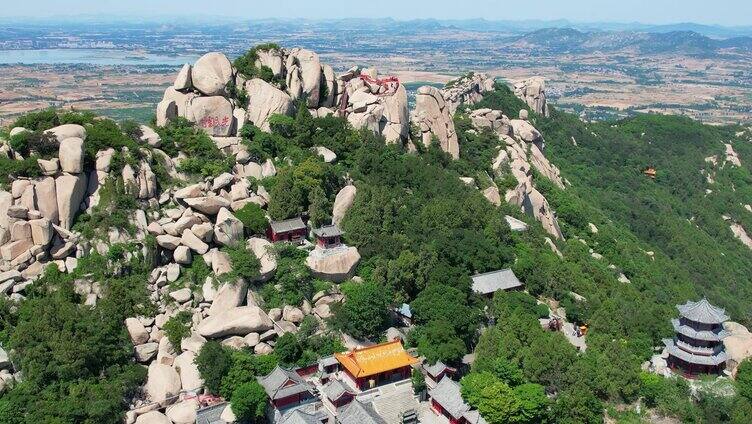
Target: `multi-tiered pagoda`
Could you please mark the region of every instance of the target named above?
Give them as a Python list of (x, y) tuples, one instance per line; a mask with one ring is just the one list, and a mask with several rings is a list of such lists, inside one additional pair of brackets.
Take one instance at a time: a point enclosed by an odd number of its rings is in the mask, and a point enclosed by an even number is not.
[(717, 374), (723, 371), (727, 357), (722, 340), (728, 335), (723, 328), (723, 323), (729, 319), (724, 310), (710, 304), (705, 298), (697, 302), (688, 302), (683, 305), (676, 305), (680, 313), (680, 318), (671, 320), (677, 335), (672, 339), (663, 340), (669, 355), (668, 364), (671, 368), (677, 368), (690, 375), (701, 374)]

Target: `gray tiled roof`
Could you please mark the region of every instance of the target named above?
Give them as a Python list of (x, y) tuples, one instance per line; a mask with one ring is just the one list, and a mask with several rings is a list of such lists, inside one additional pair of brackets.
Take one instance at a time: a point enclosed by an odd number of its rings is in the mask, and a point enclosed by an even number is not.
[(329, 356), (319, 359), (319, 364), (324, 367), (326, 367), (336, 365), (339, 363), (336, 358), (332, 355), (333, 356)]
[(696, 340), (702, 340), (708, 342), (718, 342), (728, 337), (729, 333), (725, 330), (721, 330), (717, 332), (711, 331), (699, 331), (687, 325), (682, 325), (678, 319), (672, 319), (670, 324), (674, 326), (674, 331)]
[(375, 411), (370, 403), (366, 404), (356, 399), (340, 410), (337, 419), (340, 424), (387, 424), (385, 420)]
[(323, 391), (326, 396), (329, 400), (334, 401), (340, 398), (343, 394), (348, 393), (354, 395), (355, 393), (340, 380), (333, 380), (324, 387)]
[(196, 424), (224, 424), (224, 421), (220, 419), (220, 417), (225, 408), (229, 405), (226, 401), (222, 403), (218, 404), (199, 409), (196, 415)]
[(482, 417), (478, 411), (474, 410), (471, 410), (463, 414), (463, 415), (467, 420), (470, 424), (487, 424), (486, 420)]
[(281, 221), (272, 221), (270, 224), (273, 232), (277, 234), (280, 233), (295, 231), (307, 228), (300, 217), (295, 217), (297, 218), (293, 218)]
[(300, 409), (295, 409), (286, 413), (279, 422), (281, 424), (321, 424), (323, 417), (319, 414), (306, 412)]
[(336, 225), (327, 225), (313, 230), (314, 235), (318, 237), (330, 237), (341, 236), (343, 233), (341, 229)]
[(708, 356), (702, 355), (697, 355), (686, 351), (677, 346), (673, 339), (664, 339), (663, 341), (669, 354), (691, 364), (715, 366), (719, 365), (725, 362), (728, 358), (725, 351), (721, 351), (713, 355)]
[(695, 322), (706, 324), (720, 324), (729, 320), (729, 316), (726, 314), (724, 309), (713, 306), (708, 302), (706, 298), (704, 298), (697, 302), (692, 302), (690, 301), (683, 305), (678, 305), (676, 306), (682, 317)]
[(504, 269), (502, 270), (494, 271), (476, 275), (472, 277), (472, 288), (474, 292), (481, 294), (489, 294), (501, 290), (506, 290), (521, 287), (522, 283), (518, 279), (511, 269)]
[(447, 368), (447, 367), (443, 362), (439, 361), (432, 365), (424, 365), (424, 368), (428, 374), (434, 377), (438, 375)]
[(434, 389), (429, 391), (430, 397), (437, 402), (451, 415), (456, 419), (458, 419), (462, 417), (464, 413), (468, 412), (470, 408), (464, 401), (461, 395), (460, 387), (458, 383), (445, 376), (437, 385)]
[[(289, 371), (277, 366), (270, 374), (264, 377), (257, 377), (258, 382), (262, 385), (270, 399), (275, 400), (310, 391), (308, 384), (295, 372)], [(293, 384), (286, 385), (290, 380)]]
[(699, 331), (687, 325), (682, 325), (678, 319), (672, 319), (671, 322), (675, 331), (690, 338), (705, 341), (720, 341), (729, 336), (728, 332), (724, 330), (721, 330), (717, 332), (709, 331)]

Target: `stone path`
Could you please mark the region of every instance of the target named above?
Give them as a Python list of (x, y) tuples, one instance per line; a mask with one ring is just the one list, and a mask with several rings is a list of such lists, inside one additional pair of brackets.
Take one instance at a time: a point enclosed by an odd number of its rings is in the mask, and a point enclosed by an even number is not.
[[(578, 337), (574, 334), (575, 328), (573, 324), (569, 322), (564, 322), (562, 326), (561, 332), (564, 334), (568, 341), (580, 351), (584, 352), (587, 348), (585, 337), (586, 336)], [(538, 320), (544, 329), (548, 329), (548, 326), (550, 319), (546, 318), (542, 318)]]

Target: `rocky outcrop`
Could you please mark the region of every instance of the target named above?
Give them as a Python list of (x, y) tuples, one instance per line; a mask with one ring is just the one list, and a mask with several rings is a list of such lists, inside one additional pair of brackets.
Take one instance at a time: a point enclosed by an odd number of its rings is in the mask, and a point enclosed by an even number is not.
[(533, 77), (514, 84), (514, 91), (515, 95), (524, 101), (529, 106), (531, 110), (538, 114), (548, 117), (549, 113), (546, 97), (545, 88), (545, 80), (540, 77)]
[(234, 122), (233, 107), (229, 100), (222, 96), (202, 96), (193, 98), (190, 102), (189, 106), (190, 110), (189, 112), (197, 126), (203, 129), (211, 136), (226, 137), (233, 135), (235, 126)]
[(145, 387), (145, 392), (151, 401), (166, 404), (172, 403), (181, 389), (180, 377), (173, 367), (155, 362), (148, 367), (147, 381)]
[(251, 93), (247, 107), (247, 114), (248, 120), (258, 127), (265, 131), (269, 131), (270, 129), (268, 121), (269, 117), (275, 114), (290, 115), (293, 111), (293, 104), (292, 99), (287, 93), (260, 79), (256, 78), (246, 82), (245, 88), (248, 93)]
[(247, 243), (248, 248), (252, 250), (254, 254), (259, 260), (260, 264), (258, 281), (265, 282), (269, 280), (274, 274), (277, 268), (277, 262), (273, 250), (273, 245), (265, 239), (254, 237), (249, 239)]
[(460, 105), (470, 106), (479, 102), (483, 99), (483, 93), (494, 90), (494, 81), (486, 74), (472, 72), (464, 76), (448, 83), (446, 87), (442, 90), (442, 94), (449, 107), (450, 114), (453, 115)]
[[(492, 130), (499, 136), (500, 145), (491, 165), (495, 177), (502, 177), (507, 172), (511, 174), (517, 182), (517, 186), (503, 194), (507, 202), (518, 206), (527, 214), (539, 221), (547, 232), (558, 239), (563, 239), (563, 235), (559, 227), (555, 212), (551, 208), (546, 199), (535, 187), (532, 170), (536, 169), (538, 173), (550, 180), (560, 188), (565, 190), (566, 186), (561, 176), (559, 169), (548, 160), (544, 153), (545, 143), (542, 135), (527, 119), (526, 110), (520, 111), (520, 116), (525, 119), (509, 119), (499, 111), (488, 109), (479, 109), (470, 113), (470, 118), (476, 130)], [(483, 194), (492, 203), (496, 204), (495, 187), (488, 187)]]
[(353, 205), (357, 191), (357, 188), (353, 185), (347, 185), (338, 192), (334, 202), (332, 214), (332, 223), (336, 225), (340, 225), (350, 207)]
[(343, 245), (335, 248), (325, 249), (318, 247), (311, 251), (306, 261), (306, 265), (311, 269), (313, 274), (318, 278), (336, 282), (344, 281), (352, 277), (356, 266), (360, 260), (360, 255), (357, 248)]
[(437, 88), (429, 86), (424, 86), (419, 88), (416, 96), (416, 105), (413, 120), (420, 129), (422, 134), (422, 141), (425, 146), (429, 146), (432, 142), (432, 137), (436, 137), (442, 150), (448, 153), (455, 159), (459, 158), (459, 147), (458, 140), (450, 110), (441, 92)]
[[(294, 86), (298, 84), (300, 88), (298, 93), (291, 92), (293, 99), (297, 99), (302, 95), (306, 96), (309, 108), (318, 108), (320, 100), (320, 87), (322, 76), (322, 69), (318, 54), (309, 50), (298, 48), (293, 48), (288, 55), (286, 61), (288, 76), (288, 86)], [(291, 82), (292, 77), (299, 78), (299, 82)]]
[(739, 240), (746, 246), (752, 250), (752, 238), (748, 234), (744, 228), (738, 223), (733, 223), (729, 226), (734, 236)]
[(245, 306), (228, 309), (208, 317), (199, 323), (197, 330), (201, 336), (214, 338), (233, 335), (242, 336), (255, 332), (262, 333), (272, 328), (273, 324), (269, 318), (259, 307), (253, 306)]
[(731, 144), (725, 143), (725, 163), (729, 163), (733, 166), (737, 167), (741, 167), (741, 162), (738, 155)]
[(60, 144), (64, 139), (73, 138), (78, 138), (82, 140), (86, 140), (87, 136), (86, 130), (83, 126), (75, 124), (64, 124), (45, 131), (46, 135), (47, 134), (53, 135)]
[(723, 341), (728, 358), (726, 362), (726, 369), (734, 376), (738, 365), (746, 359), (752, 357), (752, 335), (746, 327), (736, 322), (728, 321), (723, 324), (724, 329), (730, 334)]

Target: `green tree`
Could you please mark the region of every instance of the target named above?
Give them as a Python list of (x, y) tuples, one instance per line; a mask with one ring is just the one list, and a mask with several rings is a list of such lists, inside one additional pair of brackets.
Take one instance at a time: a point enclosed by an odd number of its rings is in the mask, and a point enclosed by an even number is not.
[(238, 420), (244, 423), (263, 423), (264, 421), (267, 396), (262, 386), (256, 381), (252, 381), (239, 386), (232, 392), (231, 403), (232, 410)]
[(300, 187), (295, 184), (295, 179), (292, 170), (286, 168), (281, 170), (276, 177), (276, 182), (270, 193), (271, 198), (267, 210), (271, 218), (275, 220), (281, 220), (291, 218), (301, 214), (304, 207), (304, 194)]
[(490, 373), (486, 372), (471, 372), (471, 373), (463, 377), (460, 382), (462, 396), (468, 403), (470, 405), (477, 408), (484, 398), (483, 393), (483, 389), (499, 382), (499, 380)]
[(221, 386), (223, 378), (227, 375), (233, 363), (231, 353), (228, 348), (224, 347), (217, 341), (210, 340), (203, 344), (199, 352), (194, 361), (203, 380), (207, 389), (212, 393), (220, 393)]
[(250, 235), (264, 235), (269, 225), (269, 223), (262, 208), (255, 203), (247, 203), (247, 204), (235, 212), (235, 216), (243, 223), (246, 233)]
[(274, 351), (282, 364), (289, 365), (295, 364), (300, 359), (303, 352), (302, 347), (295, 334), (291, 333), (284, 333), (277, 341), (274, 348)]
[(505, 383), (512, 387), (518, 386), (524, 382), (524, 375), (520, 368), (504, 357), (499, 357), (493, 360), (490, 371), (498, 378)]
[(553, 408), (553, 416), (556, 417), (556, 422), (563, 424), (598, 424), (603, 423), (604, 417), (604, 408), (602, 403), (589, 389), (578, 386), (574, 386), (565, 390), (558, 396)]
[(256, 376), (266, 376), (274, 369), (278, 362), (276, 355), (255, 355), (251, 352), (244, 350), (238, 350), (231, 353), (232, 364), (226, 374), (221, 380), (221, 385), (219, 394), (226, 399), (229, 399), (236, 388), (242, 385), (256, 380)]
[(739, 395), (743, 396), (748, 400), (752, 402), (752, 360), (748, 359), (742, 362), (737, 368), (736, 383), (737, 388)]
[(412, 370), (411, 380), (414, 393), (418, 395), (426, 390), (426, 385), (425, 378), (422, 372), (416, 368)]
[(316, 228), (328, 223), (331, 221), (331, 217), (328, 212), (331, 208), (327, 199), (324, 191), (320, 186), (316, 186), (308, 193), (309, 212), (309, 216), (312, 227)]
[(454, 327), (450, 322), (443, 319), (439, 319), (421, 326), (414, 330), (417, 334), (417, 345), (419, 353), (424, 356), (429, 363), (433, 363), (440, 361), (451, 363), (458, 363), (463, 355), (467, 353), (467, 349), (462, 339), (459, 338)]
[(232, 268), (230, 272), (222, 275), (222, 279), (226, 281), (235, 282), (239, 277), (250, 283), (256, 279), (259, 275), (260, 265), (260, 261), (253, 252), (243, 243), (238, 243), (232, 246), (224, 246), (223, 251), (228, 254)]
[(387, 328), (389, 320), (389, 296), (379, 285), (368, 281), (361, 284), (352, 284), (345, 292), (345, 302), (334, 306), (332, 323), (335, 327), (356, 338), (378, 339), (382, 331)]
[(513, 389), (514, 394), (519, 402), (520, 408), (518, 413), (516, 422), (533, 424), (534, 423), (543, 423), (547, 421), (548, 417), (548, 407), (550, 402), (545, 393), (543, 386), (531, 383), (527, 383), (518, 386)]

